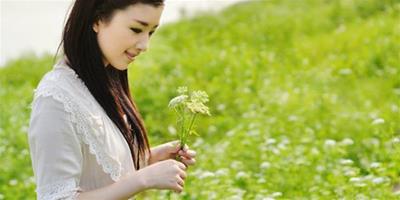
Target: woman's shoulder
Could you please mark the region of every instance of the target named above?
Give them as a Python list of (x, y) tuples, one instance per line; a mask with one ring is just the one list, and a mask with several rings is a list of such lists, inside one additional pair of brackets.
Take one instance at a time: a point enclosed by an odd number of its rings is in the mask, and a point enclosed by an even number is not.
[(83, 82), (78, 76), (74, 70), (64, 63), (63, 59), (53, 66), (52, 70), (46, 73), (42, 78), (34, 91), (32, 105), (39, 99), (42, 97), (51, 97), (56, 100), (64, 104), (81, 104), (88, 103), (89, 98), (87, 98), (90, 93)]

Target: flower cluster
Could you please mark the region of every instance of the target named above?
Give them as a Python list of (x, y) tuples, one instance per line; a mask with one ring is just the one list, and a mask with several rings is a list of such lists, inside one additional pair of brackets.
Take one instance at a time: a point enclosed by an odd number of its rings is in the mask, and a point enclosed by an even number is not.
[(211, 116), (209, 109), (206, 104), (209, 100), (207, 92), (201, 91), (195, 91), (189, 94), (187, 87), (178, 87), (177, 91), (179, 95), (171, 99), (168, 106), (176, 112), (178, 118), (177, 120), (177, 124), (179, 131), (179, 139), (183, 147), (186, 143), (189, 135), (193, 134), (197, 135), (197, 133), (192, 129), (197, 115), (199, 114)]

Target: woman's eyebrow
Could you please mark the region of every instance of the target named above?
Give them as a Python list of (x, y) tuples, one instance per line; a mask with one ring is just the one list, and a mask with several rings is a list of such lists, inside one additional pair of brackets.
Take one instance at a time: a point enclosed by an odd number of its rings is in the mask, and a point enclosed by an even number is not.
[[(149, 26), (149, 23), (139, 20), (135, 19), (133, 20), (135, 21), (146, 27)], [(154, 28), (158, 27), (158, 26), (158, 24), (153, 27)]]

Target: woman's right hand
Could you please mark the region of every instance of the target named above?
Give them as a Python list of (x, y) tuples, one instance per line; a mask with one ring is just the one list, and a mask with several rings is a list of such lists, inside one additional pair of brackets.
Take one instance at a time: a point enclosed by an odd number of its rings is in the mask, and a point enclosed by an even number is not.
[(179, 193), (183, 191), (184, 183), (186, 176), (186, 166), (182, 163), (172, 159), (167, 159), (169, 160), (160, 161), (144, 168), (139, 170), (142, 176), (146, 188), (151, 189), (167, 189), (172, 190)]

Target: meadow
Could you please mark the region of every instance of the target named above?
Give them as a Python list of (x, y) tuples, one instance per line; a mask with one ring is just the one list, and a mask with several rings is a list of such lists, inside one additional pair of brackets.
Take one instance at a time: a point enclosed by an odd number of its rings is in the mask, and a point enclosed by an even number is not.
[[(149, 51), (139, 57), (129, 70), (131, 90), (145, 121), (151, 144), (155, 145), (176, 139), (175, 115), (167, 106), (170, 99), (176, 95), (176, 88), (183, 85), (193, 90), (204, 90), (209, 94), (211, 117), (199, 117), (196, 128), (200, 136), (191, 138), (188, 145), (197, 151), (197, 164), (189, 169), (184, 193), (171, 195), (173, 199), (253, 199), (257, 200), (292, 199), (400, 199), (400, 0), (267, 0), (241, 3), (214, 14), (205, 13), (193, 18), (185, 18), (178, 22), (162, 26), (152, 39)], [(29, 126), (30, 105), (33, 92), (41, 78), (53, 66), (53, 54), (41, 57), (25, 56), (7, 63), (0, 71), (0, 199), (35, 199), (35, 187), (26, 133)], [(167, 199), (168, 192), (152, 190), (139, 195), (137, 199)]]

